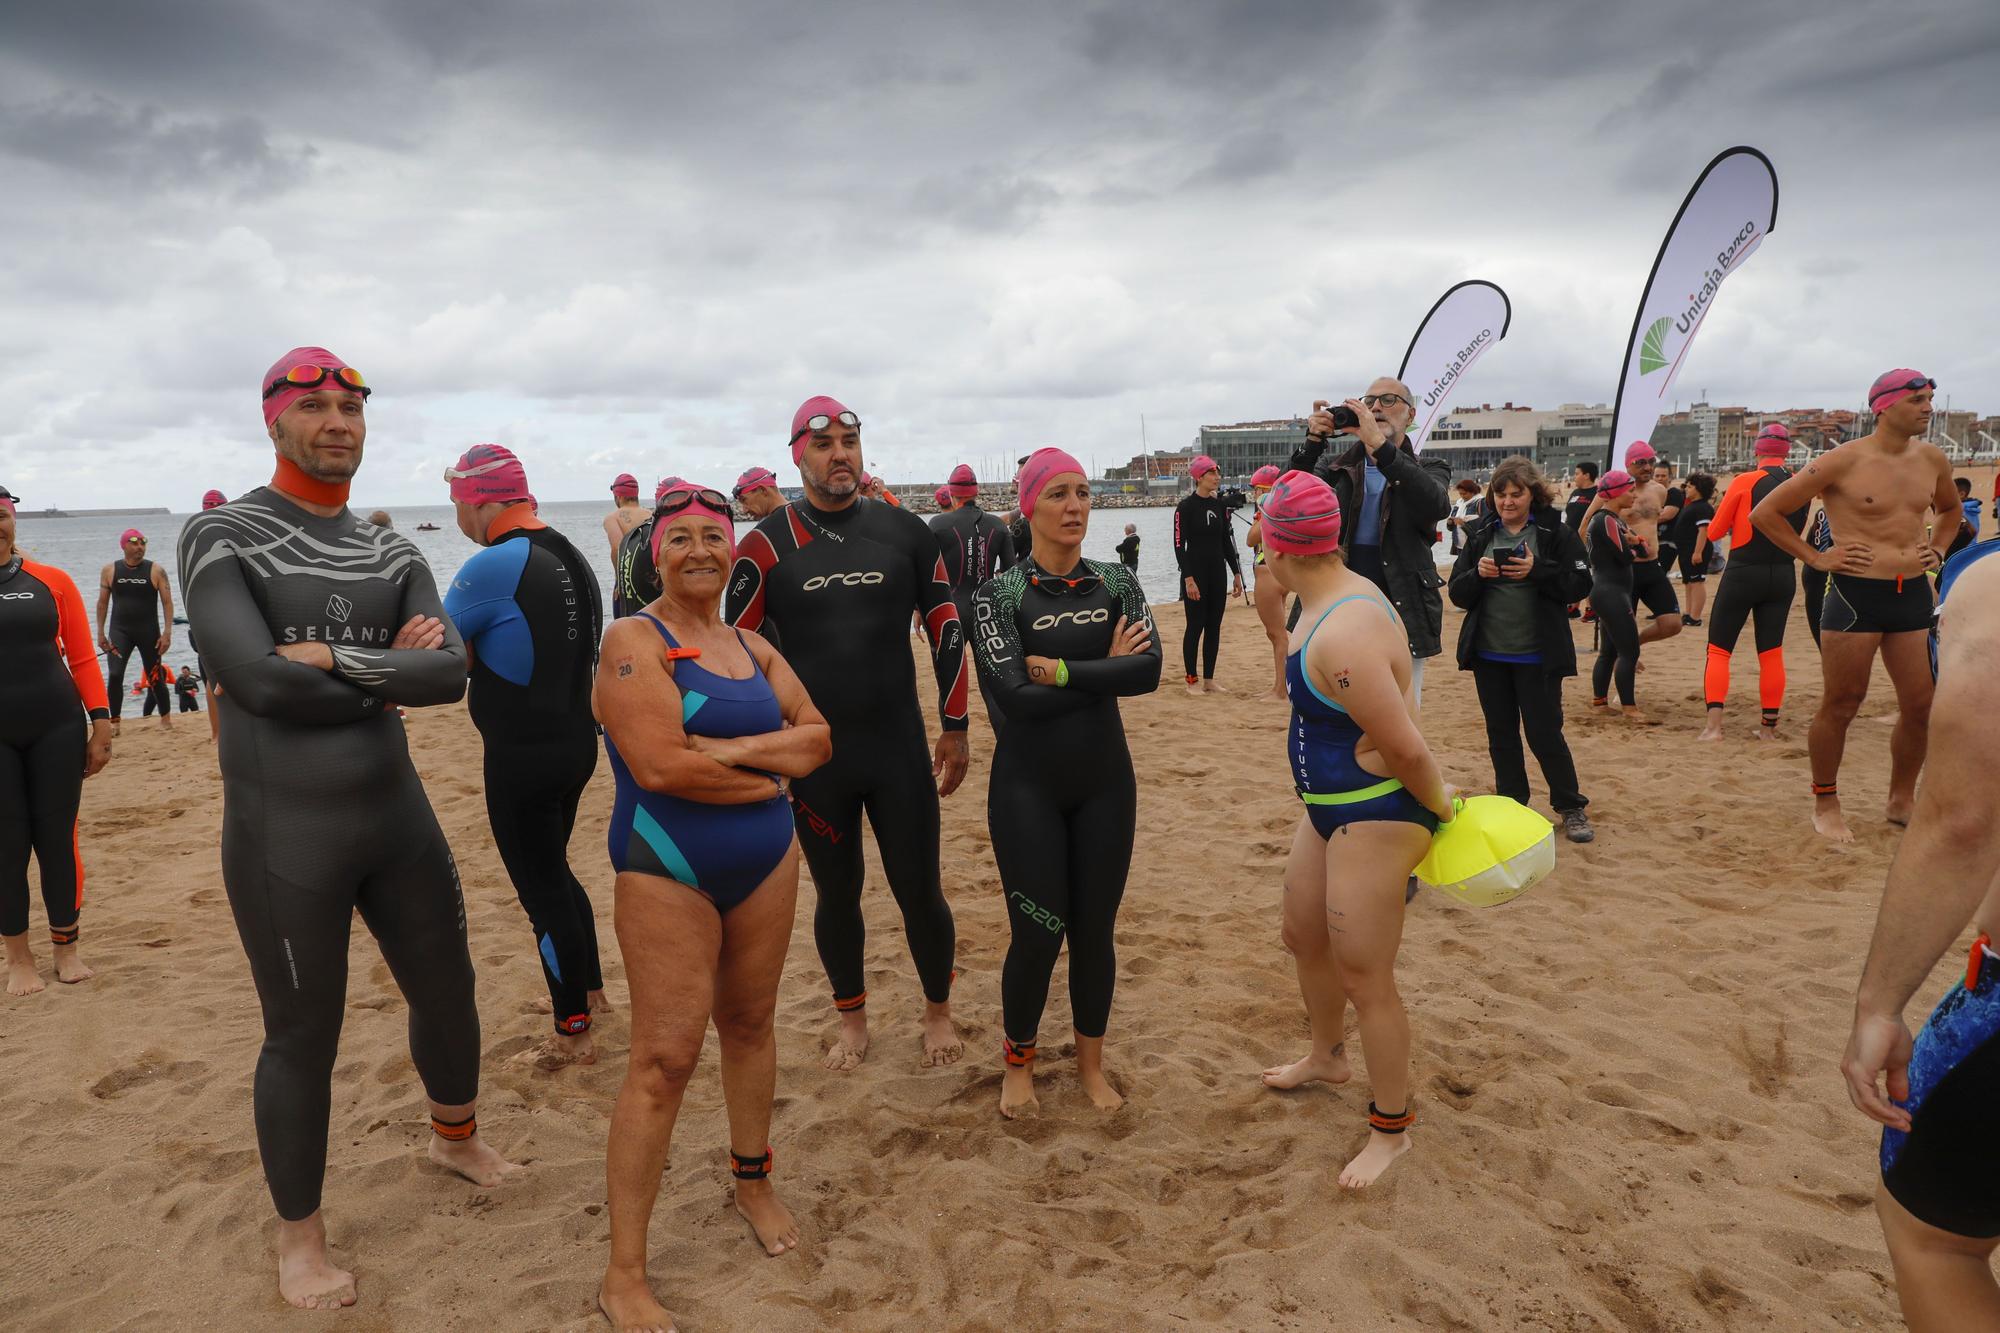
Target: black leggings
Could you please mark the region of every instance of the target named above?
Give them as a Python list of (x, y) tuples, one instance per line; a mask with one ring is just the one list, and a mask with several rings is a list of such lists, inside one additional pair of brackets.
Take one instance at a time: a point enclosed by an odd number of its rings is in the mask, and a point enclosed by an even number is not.
[[(1130, 865), (1136, 820), (1136, 785), (1122, 730), (1100, 731), (1087, 750), (1046, 735), (1017, 737), (1011, 729), (995, 754), (987, 807), (994, 854), (1007, 901), (1011, 940), (1002, 973), (1003, 1020), (1006, 1038), (1020, 1047), (1035, 1043), (1056, 962), (1067, 936), (1070, 955), (1069, 985), (1074, 1028), (1081, 1037), (1102, 1038), (1108, 1024), (1116, 976), (1114, 928)], [(1036, 732), (1082, 726), (1072, 718), (1038, 725)], [(1063, 763), (1037, 762), (1054, 755)]]
[(1760, 654), (1783, 645), (1786, 623), (1797, 586), (1791, 561), (1779, 563), (1732, 563), (1725, 571), (1709, 615), (1707, 643), (1733, 652), (1747, 620), (1753, 624), (1755, 647)]
[(323, 810), (266, 809), (256, 790), (231, 791), (225, 802), (222, 861), (224, 883), (261, 1003), (266, 1034), (254, 1078), (254, 1106), (260, 1156), (274, 1203), (282, 1219), (300, 1221), (319, 1209), (326, 1158), (333, 1072), (344, 1014), (351, 919), (358, 908), (407, 1003), (410, 1054), (430, 1099), (448, 1106), (468, 1105), (478, 1096), (479, 1029), (462, 894), (451, 854), (413, 771), (395, 790), (382, 792), (363, 809)]
[(83, 892), (83, 871), (76, 845), (76, 826), (86, 759), (88, 728), (79, 712), (36, 735), (0, 735), (0, 936), (24, 935), (29, 925), (28, 858), (32, 850), (38, 864), (44, 904), (52, 937), (58, 944), (75, 942)]
[(1183, 639), (1184, 672), (1188, 680), (1195, 679), (1197, 672), (1197, 646), (1200, 650), (1200, 677), (1205, 680), (1213, 678), (1219, 651), (1222, 625), (1230, 586), (1226, 565), (1218, 565), (1211, 571), (1190, 573), (1200, 593), (1199, 600), (1187, 600), (1184, 575), (1181, 592), (1186, 623)]
[(815, 938), (837, 1008), (851, 1011), (865, 1004), (862, 817), (865, 811), (892, 893), (902, 914), (907, 940), (927, 1001), (943, 1004), (950, 996), (955, 948), (955, 924), (939, 880), (940, 821), (939, 802), (921, 715), (913, 712), (909, 719), (891, 724), (886, 732), (833, 725), (834, 756), (825, 766), (793, 783), (795, 825), (816, 892)]
[(1621, 704), (1629, 707), (1635, 704), (1635, 676), (1639, 653), (1639, 637), (1631, 592), (1625, 586), (1599, 584), (1592, 588), (1591, 603), (1598, 620), (1599, 648), (1593, 671), (1593, 698), (1602, 700), (1608, 697), (1608, 688), (1615, 680)]
[(594, 730), (582, 730), (572, 737), (535, 743), (487, 742), (484, 766), (486, 802), (495, 845), (532, 927), (558, 1033), (581, 1033), (591, 1026), (587, 993), (603, 987), (592, 903), (568, 862), (567, 852), (581, 797), (595, 769), (598, 751)]
[(1580, 793), (1576, 765), (1563, 733), (1562, 676), (1546, 671), (1542, 664), (1516, 664), (1474, 659), (1472, 670), (1478, 699), (1484, 716), (1497, 793), (1525, 804), (1530, 797), (1522, 739), (1524, 729), (1548, 786), (1552, 807), (1559, 812), (1583, 809), (1589, 801)]
[[(126, 667), (135, 647), (140, 655), (143, 672), (151, 673), (160, 661), (157, 627), (147, 626), (124, 627), (114, 621), (106, 634), (112, 649), (106, 656), (108, 699), (111, 718), (121, 718)], [(163, 715), (170, 713), (170, 701), (165, 681), (157, 679), (147, 693), (147, 706), (143, 714), (150, 716), (155, 709)]]

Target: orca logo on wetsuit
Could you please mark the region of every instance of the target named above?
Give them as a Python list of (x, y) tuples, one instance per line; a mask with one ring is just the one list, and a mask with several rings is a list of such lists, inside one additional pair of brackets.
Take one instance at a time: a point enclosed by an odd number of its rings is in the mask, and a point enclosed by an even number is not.
[(1072, 622), (1077, 624), (1104, 623), (1110, 619), (1109, 608), (1099, 607), (1094, 609), (1075, 611), (1069, 611), (1037, 618), (1031, 627), (1036, 630), (1046, 630), (1066, 622)]
[(864, 572), (845, 572), (813, 577), (806, 580), (802, 588), (807, 592), (819, 590), (830, 585), (856, 586), (879, 585), (885, 580), (881, 571), (866, 571)]
[(32, 600), (37, 595), (32, 592), (17, 592), (13, 593), (0, 593), (0, 600)]

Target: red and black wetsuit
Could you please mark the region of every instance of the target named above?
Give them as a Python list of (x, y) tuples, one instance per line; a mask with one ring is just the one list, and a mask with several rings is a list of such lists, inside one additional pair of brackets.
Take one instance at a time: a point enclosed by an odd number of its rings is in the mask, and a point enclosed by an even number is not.
[(936, 540), (922, 519), (876, 500), (860, 499), (841, 511), (821, 511), (802, 498), (774, 512), (742, 539), (728, 590), (726, 616), (733, 625), (762, 632), (777, 645), (832, 728), (834, 754), (828, 764), (792, 785), (796, 825), (817, 893), (814, 934), (839, 1008), (850, 1011), (864, 1003), (861, 820), (866, 810), (927, 999), (938, 1004), (949, 998), (956, 930), (939, 879), (939, 807), (908, 637), (912, 611), (920, 612), (932, 647), (944, 730), (967, 728), (968, 671), (963, 632)]
[(98, 672), (86, 608), (72, 580), (63, 572), (16, 556), (0, 567), (0, 935), (19, 936), (28, 929), (27, 861), (31, 850), (37, 860), (51, 937), (57, 943), (75, 942), (85, 883), (75, 831), (89, 735), (86, 720), (109, 717), (105, 684)]
[[(982, 583), (1016, 564), (1013, 542), (1005, 523), (980, 509), (975, 502), (932, 518), (928, 523), (936, 539), (961, 626), (972, 625), (972, 597)], [(981, 674), (978, 681), (989, 719), (996, 733), (1004, 722), (987, 678)]]

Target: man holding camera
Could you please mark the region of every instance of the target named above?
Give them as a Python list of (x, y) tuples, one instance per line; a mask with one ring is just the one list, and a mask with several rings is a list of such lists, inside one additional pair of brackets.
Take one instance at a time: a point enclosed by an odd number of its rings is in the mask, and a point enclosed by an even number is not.
[[(1381, 587), (1404, 623), (1413, 662), (1413, 685), (1420, 701), (1425, 659), (1441, 653), (1442, 583), (1432, 551), (1438, 530), (1450, 513), (1450, 468), (1447, 459), (1417, 455), (1406, 434), (1414, 413), (1412, 394), (1397, 378), (1378, 377), (1363, 396), (1335, 407), (1318, 400), (1307, 422), (1307, 442), (1290, 457), (1290, 468), (1317, 473), (1332, 486), (1343, 515), (1342, 546), (1348, 566)], [(1329, 456), (1328, 443), (1336, 435), (1354, 440), (1343, 452)]]

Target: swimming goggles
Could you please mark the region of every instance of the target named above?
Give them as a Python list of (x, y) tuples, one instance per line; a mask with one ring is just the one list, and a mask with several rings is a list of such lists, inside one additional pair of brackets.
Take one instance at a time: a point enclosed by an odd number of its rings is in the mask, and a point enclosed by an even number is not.
[(1391, 406), (1402, 405), (1411, 405), (1408, 399), (1399, 394), (1392, 393), (1363, 395), (1359, 400), (1364, 406), (1372, 408), (1381, 405)]
[(655, 518), (676, 514), (698, 502), (703, 506), (725, 516), (731, 513), (729, 500), (719, 492), (706, 488), (694, 490), (678, 491), (671, 493), (660, 500), (654, 510)]
[(334, 368), (302, 363), (293, 367), (266, 387), (262, 398), (267, 399), (286, 389), (311, 389), (319, 387), (330, 378), (337, 380), (339, 384), (366, 399), (372, 392), (359, 371), (351, 367)]
[(861, 424), (856, 414), (849, 410), (844, 410), (836, 415), (816, 414), (808, 418), (803, 427), (795, 432), (790, 440), (795, 441), (801, 436), (810, 433), (816, 434), (826, 431), (835, 422), (858, 429)]
[(1072, 577), (1056, 576), (1032, 569), (1028, 576), (1029, 583), (1036, 588), (1052, 596), (1084, 596), (1096, 591), (1104, 580), (1096, 574)]
[(1876, 402), (1889, 395), (1904, 392), (1915, 392), (1927, 389), (1935, 390), (1938, 384), (1934, 379), (1923, 376), (1917, 376), (1902, 384), (1894, 384), (1881, 386), (1875, 389), (1869, 399), (1871, 410)]

